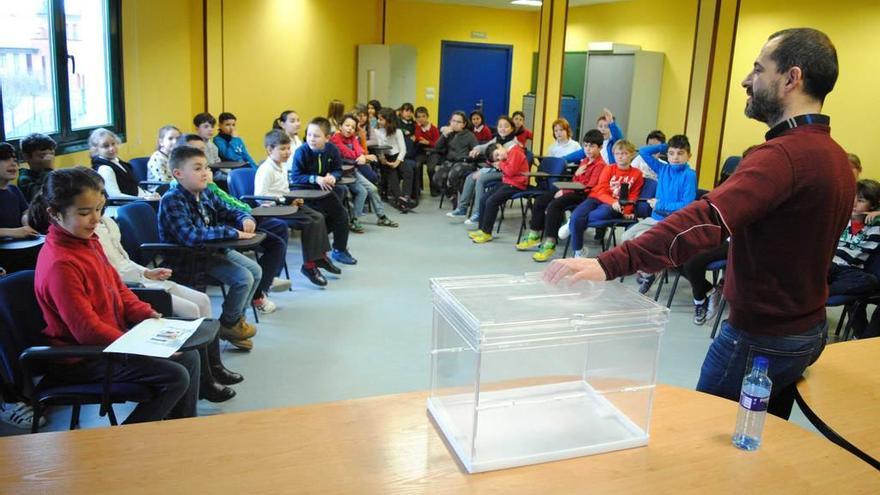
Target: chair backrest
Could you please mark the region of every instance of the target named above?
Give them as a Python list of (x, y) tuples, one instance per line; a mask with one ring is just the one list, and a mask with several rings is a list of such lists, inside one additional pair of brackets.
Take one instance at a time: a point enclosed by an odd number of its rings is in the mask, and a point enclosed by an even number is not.
[(726, 158), (723, 164), (719, 179), (719, 183), (723, 182), (728, 177), (733, 174), (736, 170), (741, 161), (742, 157), (740, 156), (731, 156)]
[[(654, 198), (656, 194), (657, 182), (655, 179), (645, 178), (640, 193), (640, 199), (647, 199)], [(646, 218), (652, 215), (652, 208), (646, 201), (638, 201), (635, 206), (635, 213), (638, 218)]]
[(257, 170), (247, 167), (243, 167), (230, 171), (228, 178), (228, 185), (230, 194), (237, 198), (254, 194), (255, 176)]
[(135, 177), (138, 182), (147, 181), (148, 179), (148, 170), (147, 166), (149, 161), (149, 157), (138, 157), (130, 160), (129, 163), (131, 165), (133, 173)]
[(148, 265), (150, 261), (140, 249), (141, 244), (160, 242), (157, 213), (147, 202), (136, 201), (122, 206), (117, 211), (116, 220), (120, 229), (122, 245), (132, 260), (141, 265)]
[(19, 356), (23, 350), (36, 345), (46, 345), (46, 340), (42, 336), (41, 331), (45, 328), (46, 324), (34, 293), (34, 271), (28, 270), (14, 273), (0, 279), (0, 372), (8, 383), (21, 385), (21, 369), (19, 363)]
[[(555, 157), (544, 157), (541, 161), (538, 170), (540, 172), (544, 172), (549, 174), (558, 176), (565, 172), (566, 164), (563, 158)], [(556, 182), (562, 180), (560, 177), (553, 177), (545, 181), (538, 181), (539, 187), (547, 188)]]

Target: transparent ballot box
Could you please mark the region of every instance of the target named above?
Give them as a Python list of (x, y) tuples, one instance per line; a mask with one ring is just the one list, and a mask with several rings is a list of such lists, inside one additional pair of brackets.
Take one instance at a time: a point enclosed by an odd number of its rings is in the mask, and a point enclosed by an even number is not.
[(616, 282), (579, 284), (571, 287), (546, 285), (537, 273), (521, 276), (499, 275), (431, 279), (434, 306), (431, 363), (431, 394), (427, 404), (430, 414), (467, 471), (472, 473), (537, 463), (647, 445), (660, 339), (668, 318), (668, 309)]

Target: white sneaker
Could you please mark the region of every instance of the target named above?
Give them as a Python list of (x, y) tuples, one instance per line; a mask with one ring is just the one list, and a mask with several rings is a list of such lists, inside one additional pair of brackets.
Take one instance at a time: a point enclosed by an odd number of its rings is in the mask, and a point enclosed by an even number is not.
[(467, 215), (466, 211), (462, 211), (458, 209), (454, 210), (446, 213), (446, 216), (452, 218), (461, 218), (466, 216)]
[(267, 314), (272, 313), (278, 309), (275, 303), (269, 299), (269, 298), (266, 294), (261, 298), (253, 301), (256, 308), (262, 314)]
[(474, 230), (479, 227), (479, 222), (469, 218), (469, 219), (465, 220), (464, 224), (467, 229), (470, 230)]
[(575, 250), (573, 256), (575, 258), (586, 258), (590, 255), (587, 248), (584, 248), (580, 250)]
[(286, 291), (291, 288), (291, 281), (287, 279), (283, 279), (275, 276), (269, 290), (273, 292), (281, 292)]
[(722, 292), (721, 287), (715, 287), (711, 295), (707, 296), (708, 301), (706, 313), (706, 320), (709, 321), (713, 319), (717, 313), (717, 312), (720, 307), (720, 301), (722, 296)]
[[(0, 402), (0, 420), (15, 427), (30, 430), (33, 419), (33, 409), (30, 405), (23, 402), (11, 403)], [(45, 415), (39, 418), (38, 424), (39, 428), (45, 426), (47, 422)]]
[(570, 234), (569, 224), (566, 222), (559, 228), (558, 232), (558, 236), (557, 238), (561, 240), (564, 240), (569, 238)]

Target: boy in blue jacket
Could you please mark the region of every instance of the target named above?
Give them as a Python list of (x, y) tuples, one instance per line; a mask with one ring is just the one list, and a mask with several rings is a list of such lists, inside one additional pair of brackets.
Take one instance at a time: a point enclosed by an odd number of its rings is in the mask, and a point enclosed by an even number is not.
[(237, 120), (234, 114), (227, 112), (223, 112), (218, 116), (219, 124), (218, 133), (213, 139), (213, 143), (217, 146), (219, 157), (222, 161), (245, 162), (253, 168), (257, 169), (257, 164), (248, 152), (244, 142), (241, 138), (234, 135)]
[(307, 128), (305, 144), (296, 150), (288, 178), (292, 189), (316, 189), (333, 192), (319, 199), (308, 199), (306, 202), (308, 206), (324, 214), (328, 232), (333, 232), (332, 259), (344, 264), (353, 265), (358, 261), (348, 252), (349, 216), (342, 202), (345, 194), (345, 187), (336, 183), (342, 176), (342, 159), (338, 148), (329, 142), (330, 124), (328, 119), (319, 116), (310, 122)]
[[(609, 109), (605, 108), (597, 120), (597, 129), (603, 134), (603, 142), (600, 148), (600, 153), (603, 160), (607, 165), (615, 165), (615, 158), (613, 154), (613, 148), (615, 143), (620, 140), (624, 139), (624, 134), (617, 124), (612, 113)], [(587, 157), (586, 149), (581, 149), (562, 157), (568, 163), (579, 163)]]
[[(688, 138), (684, 135), (675, 135), (665, 144), (661, 144), (644, 146), (639, 149), (639, 155), (657, 175), (658, 182), (655, 197), (649, 203), (653, 210), (651, 216), (640, 221), (625, 231), (622, 240), (626, 241), (634, 239), (650, 229), (669, 215), (687, 205), (696, 199), (696, 173), (688, 164), (690, 157), (690, 144)], [(640, 272), (637, 279), (639, 283), (639, 291), (643, 294), (648, 291), (656, 279), (656, 274), (645, 274)], [(668, 162), (664, 162), (655, 157), (654, 153), (667, 153)]]

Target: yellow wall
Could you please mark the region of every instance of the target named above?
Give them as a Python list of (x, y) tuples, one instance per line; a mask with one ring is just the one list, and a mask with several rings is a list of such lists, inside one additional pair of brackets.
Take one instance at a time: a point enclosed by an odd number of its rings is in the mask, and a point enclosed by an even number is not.
[(782, 0), (742, 0), (738, 27), (722, 152), (722, 157), (737, 154), (750, 145), (762, 142), (766, 126), (743, 116), (746, 98), (740, 83), (750, 69), (755, 58), (769, 35), (781, 29), (804, 26), (814, 27), (828, 34), (837, 48), (840, 73), (835, 89), (827, 98), (823, 111), (832, 117), (832, 135), (844, 148), (859, 155), (865, 168), (862, 177), (880, 179), (880, 149), (875, 145), (880, 132), (876, 117), (880, 111), (880, 100), (873, 96), (880, 82), (874, 61), (880, 49), (880, 38), (877, 34), (877, 28), (880, 24), (880, 3), (861, 0), (841, 0), (831, 5), (819, 0), (803, 0), (793, 3)]
[[(190, 129), (192, 116), (202, 109), (203, 99), (201, 28), (201, 1), (191, 0), (184, 2), (172, 0), (126, 0), (122, 5), (122, 20), (123, 70), (126, 119), (126, 142), (120, 149), (120, 156), (124, 159), (150, 155), (155, 148), (158, 128), (167, 124), (175, 125), (184, 130)], [(88, 151), (58, 156), (56, 167), (65, 167), (90, 164)]]
[[(666, 54), (657, 127), (661, 129), (669, 136), (684, 131), (697, 10), (697, 0), (668, 0), (661, 5), (652, 0), (632, 0), (621, 2), (570, 8), (566, 38), (566, 51), (585, 51), (589, 42), (603, 41), (639, 45), (644, 50), (660, 52)], [(643, 142), (645, 136), (632, 136), (633, 142)]]
[(342, 100), (348, 107), (356, 103), (357, 44), (381, 43), (381, 3), (377, 0), (337, 0), (331, 1), (293, 0), (237, 0), (223, 2), (223, 108), (209, 108), (215, 115), (224, 110), (234, 113), (238, 119), (238, 130), (256, 161), (264, 158), (263, 137), (282, 110), (295, 109), (304, 121), (319, 115), (325, 115), (329, 101), (334, 98)]
[[(513, 63), (511, 79), (510, 113), (522, 107), (522, 96), (529, 92), (533, 52), (537, 51), (540, 13), (535, 11), (510, 10), (454, 5), (447, 5), (400, 0), (387, 0), (386, 44), (408, 44), (417, 47), (417, 69), (415, 106), (425, 106), (429, 111), (433, 122), (445, 123), (449, 116), (438, 116), (441, 40), (513, 45)], [(425, 87), (435, 87), (435, 96), (433, 100), (425, 100)], [(474, 39), (470, 37), (472, 31), (486, 32), (487, 39)]]

